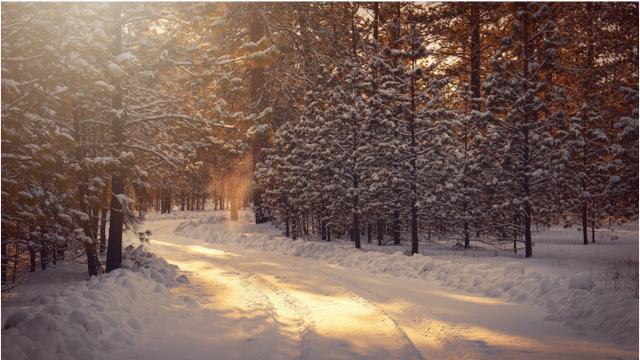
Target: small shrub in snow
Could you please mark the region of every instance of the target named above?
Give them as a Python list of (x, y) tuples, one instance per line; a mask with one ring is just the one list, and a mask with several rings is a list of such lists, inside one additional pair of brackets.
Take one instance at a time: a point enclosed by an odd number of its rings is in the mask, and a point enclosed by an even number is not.
[(122, 267), (133, 271), (141, 273), (158, 282), (166, 286), (173, 286), (177, 283), (176, 279), (177, 275), (178, 267), (172, 264), (152, 253), (145, 250), (144, 245), (140, 245), (137, 247), (130, 245), (123, 250)]
[(148, 243), (150, 239), (151, 232), (148, 230), (144, 232), (139, 232), (138, 235), (140, 242), (145, 243), (145, 242)]

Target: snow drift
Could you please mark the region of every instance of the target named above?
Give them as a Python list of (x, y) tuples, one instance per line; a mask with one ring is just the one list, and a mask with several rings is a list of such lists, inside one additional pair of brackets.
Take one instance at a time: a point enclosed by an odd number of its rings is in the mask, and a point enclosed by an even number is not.
[(31, 304), (14, 310), (7, 316), (2, 328), (2, 359), (19, 360), (23, 359), (36, 360), (70, 359), (87, 360), (101, 359), (100, 354), (116, 347), (129, 345), (135, 332), (162, 307), (170, 305), (172, 296), (168, 288), (180, 282), (185, 282), (184, 275), (177, 276), (178, 268), (152, 253), (147, 252), (141, 244), (138, 248), (130, 246), (123, 253), (123, 268), (75, 284), (53, 295), (36, 297)]

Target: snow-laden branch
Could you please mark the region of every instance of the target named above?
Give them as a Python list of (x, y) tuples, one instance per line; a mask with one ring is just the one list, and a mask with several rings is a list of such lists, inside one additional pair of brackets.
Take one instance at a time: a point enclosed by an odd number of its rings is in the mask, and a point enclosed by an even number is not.
[(161, 159), (176, 170), (180, 168), (176, 165), (164, 154), (155, 150), (143, 146), (128, 144), (122, 144), (122, 146), (126, 147), (133, 150), (137, 150), (149, 153), (160, 158)]

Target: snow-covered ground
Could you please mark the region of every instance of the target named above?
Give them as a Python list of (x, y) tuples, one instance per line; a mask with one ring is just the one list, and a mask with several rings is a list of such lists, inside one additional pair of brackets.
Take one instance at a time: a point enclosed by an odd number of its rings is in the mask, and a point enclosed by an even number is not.
[(147, 327), (156, 316), (156, 312), (172, 305), (172, 296), (168, 288), (185, 282), (185, 277), (177, 274), (177, 267), (140, 248), (131, 247), (124, 252), (123, 269), (86, 280), (86, 264), (71, 261), (31, 275), (25, 284), (18, 287), (15, 293), (2, 300), (2, 359), (48, 360), (53, 359), (83, 359), (87, 360), (109, 358), (108, 354), (121, 347), (133, 344), (140, 329)]
[[(121, 270), (87, 281), (79, 281), (86, 271), (82, 265), (69, 265), (33, 275), (16, 296), (3, 302), (2, 359), (48, 358), (159, 359), (351, 359), (356, 358), (371, 359), (569, 359), (638, 358), (638, 300), (628, 285), (626, 267), (637, 266), (638, 242), (636, 227), (598, 232), (595, 245), (581, 246), (574, 230), (554, 229), (537, 235), (536, 258), (526, 260), (505, 256), (490, 256), (434, 249), (431, 254), (408, 257), (391, 247), (358, 252), (347, 242), (322, 243), (283, 238), (271, 225), (252, 225), (247, 215), (237, 222), (226, 221), (226, 213), (192, 213), (188, 215), (150, 216), (142, 228), (152, 230), (150, 250), (180, 268), (182, 273), (146, 252), (130, 251), (128, 266), (136, 271)], [(129, 242), (138, 243), (136, 235), (130, 235)]]

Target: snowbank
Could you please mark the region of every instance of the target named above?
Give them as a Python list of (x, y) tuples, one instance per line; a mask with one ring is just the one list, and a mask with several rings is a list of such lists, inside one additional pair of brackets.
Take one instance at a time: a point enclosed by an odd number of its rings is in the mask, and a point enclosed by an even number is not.
[(38, 296), (28, 305), (2, 310), (10, 312), (2, 325), (2, 359), (19, 360), (23, 359), (36, 360), (71, 359), (88, 360), (101, 359), (100, 354), (117, 347), (130, 345), (135, 332), (159, 310), (171, 304), (172, 297), (168, 287), (185, 280), (180, 276), (176, 276), (178, 268), (153, 254), (145, 251), (141, 245), (137, 248), (129, 246), (123, 253), (123, 268), (85, 281), (78, 282), (52, 295)]
[(151, 252), (146, 251), (143, 244), (136, 247), (129, 245), (123, 252), (123, 259), (122, 264), (123, 268), (142, 274), (147, 278), (169, 287), (174, 285), (178, 282), (183, 282), (183, 274), (177, 277), (176, 275), (179, 268)]
[(365, 270), (375, 273), (384, 273), (405, 277), (438, 279), (444, 286), (465, 292), (504, 299), (509, 301), (533, 303), (543, 306), (547, 312), (546, 319), (560, 322), (579, 331), (598, 336), (607, 336), (621, 344), (632, 344), (638, 342), (638, 299), (624, 292), (609, 291), (604, 283), (595, 283), (589, 273), (574, 274), (568, 272), (530, 267), (531, 262), (504, 258), (487, 259), (455, 256), (430, 256), (416, 255), (409, 257), (399, 252), (391, 254), (375, 251), (356, 250), (349, 244), (296, 240), (282, 237), (272, 226), (224, 222), (215, 217), (183, 222), (175, 231), (190, 238), (245, 248), (319, 260), (332, 264)]

